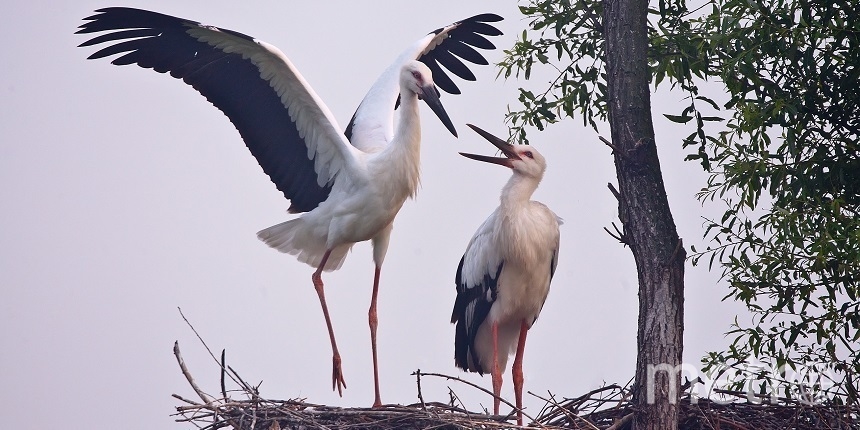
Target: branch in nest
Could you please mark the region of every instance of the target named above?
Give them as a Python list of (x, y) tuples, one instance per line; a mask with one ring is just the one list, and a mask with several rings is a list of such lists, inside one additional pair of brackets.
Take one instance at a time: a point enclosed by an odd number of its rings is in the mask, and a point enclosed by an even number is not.
[(423, 396), (421, 386), (421, 373), (420, 369), (418, 369), (412, 374), (416, 375), (416, 381), (418, 398), (422, 407), (422, 409), (426, 411), (426, 405)]
[(225, 374), (230, 377), (231, 380), (242, 387), (244, 391), (256, 396), (258, 392), (257, 387), (253, 387), (242, 379), (237, 372), (228, 366), (225, 366), (225, 351), (222, 350), (221, 359), (220, 363), (209, 347), (194, 327), (186, 317), (182, 311), (178, 306), (177, 308), (182, 318), (198, 339), (212, 358), (214, 360), (219, 364), (221, 371), (221, 388), (226, 400), (226, 391), (224, 381)]
[[(538, 418), (539, 421), (551, 426), (571, 426), (578, 429), (586, 429), (586, 427), (579, 427), (577, 423), (582, 422), (587, 424), (587, 429), (591, 430), (608, 417), (614, 417), (626, 412), (628, 407), (629, 391), (626, 386), (621, 388), (617, 383), (598, 388), (578, 397), (566, 400)], [(608, 403), (616, 403), (611, 408), (601, 409)], [(576, 420), (570, 420), (571, 415), (576, 417)]]
[(436, 373), (421, 373), (426, 376), (434, 376), (456, 381), (463, 383), (479, 390), (491, 396), (496, 399), (499, 399), (503, 403), (511, 407), (514, 411), (510, 414), (505, 416), (494, 416), (497, 418), (506, 420), (510, 418), (514, 412), (520, 411), (527, 418), (536, 423), (535, 419), (524, 412), (508, 401), (486, 389), (477, 385), (457, 377)]
[(592, 430), (601, 430), (589, 421), (585, 419), (580, 417), (567, 408), (564, 407), (557, 402), (554, 397), (551, 393), (549, 399), (544, 398), (530, 391), (528, 393), (537, 398), (546, 402), (546, 404), (554, 406), (556, 410), (560, 410), (565, 416), (568, 420), (568, 422), (580, 421), (586, 425)]
[(188, 382), (204, 403), (209, 404), (214, 402), (216, 400), (214, 398), (202, 391), (193, 378), (187, 368), (179, 350), (178, 341), (175, 341), (173, 351), (182, 372)]
[(634, 418), (634, 413), (631, 412), (626, 415), (606, 429), (607, 430), (618, 430), (620, 429), (628, 423)]
[(221, 357), (221, 361), (220, 384), (222, 395), (225, 400), (227, 399), (226, 389), (225, 386), (226, 361), (225, 359), (226, 349), (222, 349)]

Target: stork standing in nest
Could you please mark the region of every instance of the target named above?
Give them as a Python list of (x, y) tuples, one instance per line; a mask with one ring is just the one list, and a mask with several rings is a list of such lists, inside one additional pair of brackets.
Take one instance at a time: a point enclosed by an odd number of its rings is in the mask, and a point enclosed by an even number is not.
[[(260, 231), (257, 236), (270, 246), (316, 268), (311, 278), (323, 311), (332, 348), (332, 386), (340, 395), (345, 387), (341, 361), (325, 298), (322, 272), (339, 269), (354, 243), (371, 240), (375, 270), (368, 320), (370, 328), (375, 390), (374, 406), (381, 406), (376, 345), (377, 314), (376, 305), (381, 267), (386, 254), (395, 217), (407, 198), (414, 197), (418, 189), (421, 130), (419, 118), (419, 100), (424, 100), (451, 133), (456, 136), (456, 130), (440, 102), (438, 88), (455, 95), (461, 92), (440, 65), (461, 79), (476, 80), (462, 59), (475, 64), (489, 64), (476, 49), (495, 49), (494, 45), (483, 36), (499, 36), (501, 32), (489, 23), (503, 19), (495, 14), (477, 15), (433, 31), (410, 46), (382, 73), (360, 104), (345, 130), (340, 128), (330, 111), (287, 57), (275, 46), (238, 32), (146, 10), (116, 7), (96, 10), (97, 14), (87, 17), (77, 33), (106, 32), (83, 43), (81, 47), (109, 43), (88, 58), (95, 59), (121, 54), (111, 62), (116, 65), (134, 64), (179, 78), (202, 94), (229, 118), (266, 174), (290, 202), (289, 212), (304, 215)], [(351, 79), (350, 65), (332, 62), (342, 69), (342, 79)]]
[(544, 157), (532, 146), (512, 145), (472, 125), (468, 125), (498, 148), (505, 157), (492, 157), (463, 153), (468, 158), (509, 167), (514, 173), (501, 192), (501, 204), (478, 229), (469, 243), (456, 272), (457, 295), (451, 321), (456, 324), (455, 335), (455, 363), (461, 369), (482, 374), (489, 371), (492, 376), (494, 398), (494, 414), (498, 415), (502, 382), (501, 374), (511, 353), (516, 353), (512, 368), (518, 424), (522, 425), (522, 390), (523, 382), (522, 363), (527, 333), (538, 317), (547, 297), (558, 259), (561, 219), (542, 203), (530, 200), (544, 175), (546, 164)]

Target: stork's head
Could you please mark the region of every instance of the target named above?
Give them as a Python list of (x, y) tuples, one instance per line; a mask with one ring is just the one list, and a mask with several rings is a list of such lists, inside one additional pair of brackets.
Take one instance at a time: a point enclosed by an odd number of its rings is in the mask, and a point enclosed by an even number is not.
[(533, 146), (527, 145), (512, 145), (501, 139), (471, 124), (466, 124), (471, 128), (495, 146), (503, 153), (504, 157), (492, 157), (461, 152), (460, 154), (471, 159), (502, 165), (511, 168), (517, 174), (540, 180), (543, 176), (546, 169), (546, 160)]
[(452, 122), (441, 103), (439, 97), (439, 92), (434, 83), (431, 70), (423, 63), (419, 61), (410, 61), (401, 69), (401, 87), (406, 90), (415, 93), (419, 99), (424, 100), (431, 109), (454, 136), (458, 136)]

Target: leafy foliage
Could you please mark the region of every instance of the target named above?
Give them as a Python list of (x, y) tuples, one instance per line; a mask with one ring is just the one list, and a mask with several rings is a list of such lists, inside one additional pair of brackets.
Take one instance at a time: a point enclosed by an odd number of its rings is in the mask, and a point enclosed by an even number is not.
[[(721, 219), (707, 220), (705, 235), (713, 245), (692, 255), (694, 265), (704, 259), (721, 270), (730, 287), (729, 298), (743, 302), (754, 315), (751, 323), (737, 322), (730, 333), (735, 336), (726, 351), (711, 353), (704, 360), (706, 369), (715, 371), (726, 365), (743, 376), (763, 383), (761, 390), (777, 390), (775, 383), (812, 362), (825, 366), (830, 381), (804, 379), (804, 385), (832, 386), (827, 396), (856, 403), (860, 370), (860, 154), (860, 4), (847, 1), (785, 0), (711, 0), (690, 11), (685, 0), (660, 0), (651, 11), (649, 27), (652, 80), (655, 87), (665, 82), (686, 94), (687, 105), (665, 117), (692, 130), (682, 144), (693, 149), (686, 159), (699, 161), (711, 175), (698, 198), (723, 201), (726, 209)], [(579, 116), (594, 129), (607, 117), (600, 0), (532, 1), (520, 8), (530, 25), (500, 65), (504, 76), (530, 76), (537, 66), (556, 69), (557, 77), (544, 92), (520, 91), (521, 109), (507, 114), (513, 129), (524, 139), (526, 126), (542, 127), (567, 117)], [(699, 85), (722, 85), (725, 100), (720, 104), (700, 93)], [(769, 363), (777, 372), (751, 372), (743, 365), (753, 359)]]
[(767, 360), (780, 369), (794, 370), (814, 363), (825, 364), (830, 381), (817, 381), (825, 385), (835, 384), (835, 393), (856, 402), (860, 364), (860, 221), (860, 158), (858, 152), (860, 121), (860, 14), (855, 3), (844, 2), (788, 1), (751, 2), (732, 0), (713, 5), (713, 11), (695, 23), (714, 35), (701, 52), (715, 65), (711, 74), (724, 83), (730, 97), (724, 108), (734, 113), (723, 131), (709, 140), (708, 157), (717, 167), (700, 197), (704, 199), (722, 198), (728, 206), (721, 220), (707, 222), (707, 235), (719, 245), (693, 258), (718, 256), (731, 288), (731, 297), (744, 303), (756, 316), (750, 328), (738, 324), (732, 331), (736, 337), (728, 354), (712, 355), (707, 363), (712, 367), (720, 361), (743, 363), (749, 357)]
[(505, 51), (506, 57), (500, 65), (502, 73), (506, 79), (512, 76), (530, 79), (535, 66), (550, 67), (558, 74), (545, 90), (538, 93), (520, 87), (519, 101), (524, 109), (509, 112), (508, 120), (520, 139), (527, 142), (526, 126), (533, 126), (540, 130), (564, 117), (574, 117), (578, 113), (585, 123), (596, 129), (598, 121), (605, 121), (607, 116), (606, 95), (607, 91), (604, 78), (603, 41), (601, 18), (603, 12), (601, 2), (592, 0), (562, 1), (544, 0), (520, 7), (520, 11), (529, 19), (529, 26), (534, 33), (524, 30), (512, 49)]

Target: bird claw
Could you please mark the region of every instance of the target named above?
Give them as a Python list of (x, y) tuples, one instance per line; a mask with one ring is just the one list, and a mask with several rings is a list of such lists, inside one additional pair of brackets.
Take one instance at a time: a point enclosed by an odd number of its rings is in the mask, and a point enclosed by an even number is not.
[(346, 388), (346, 384), (344, 379), (342, 370), (341, 365), (341, 359), (339, 355), (335, 355), (333, 358), (332, 386), (332, 390), (337, 390), (340, 397), (342, 397), (342, 390)]

